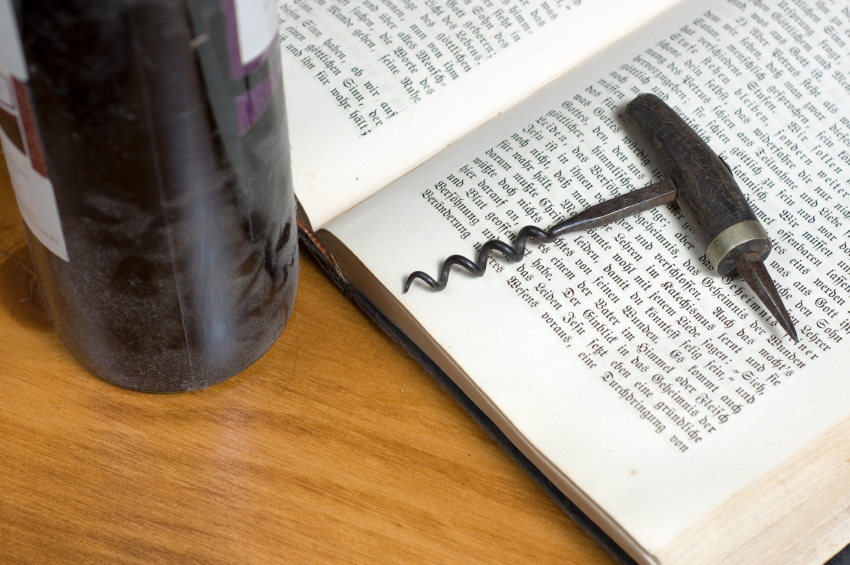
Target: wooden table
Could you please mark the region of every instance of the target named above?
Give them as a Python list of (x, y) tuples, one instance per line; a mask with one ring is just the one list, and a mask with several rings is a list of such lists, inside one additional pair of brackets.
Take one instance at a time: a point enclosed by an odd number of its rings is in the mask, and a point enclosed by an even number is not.
[(41, 301), (4, 160), (0, 159), (0, 470), (0, 563), (392, 563), (614, 563), (609, 557), (575, 525), (420, 366), (341, 294), (311, 259), (303, 255), (296, 307), (284, 334), (266, 355), (243, 373), (203, 391), (170, 395), (152, 395), (124, 390), (93, 377), (70, 356), (51, 327)]

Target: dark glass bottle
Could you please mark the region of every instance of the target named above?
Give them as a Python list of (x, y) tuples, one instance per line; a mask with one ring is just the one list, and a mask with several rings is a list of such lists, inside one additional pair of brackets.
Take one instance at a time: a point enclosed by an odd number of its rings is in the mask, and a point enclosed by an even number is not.
[[(296, 228), (279, 52), (276, 38), (267, 21), (259, 26), (269, 41), (263, 50), (239, 40), (251, 10), (238, 11), (239, 0), (185, 1), (161, 0), (55, 0), (27, 2), (12, 0), (26, 64), (29, 101), (18, 95), (22, 137), (40, 136), (45, 172), (53, 187), (68, 260), (48, 248), (27, 222), (31, 252), (53, 324), (72, 355), (99, 377), (127, 388), (156, 392), (184, 391), (205, 387), (239, 373), (266, 352), (283, 330), (293, 307), (298, 270)], [(33, 116), (38, 132), (25, 124), (28, 111)]]

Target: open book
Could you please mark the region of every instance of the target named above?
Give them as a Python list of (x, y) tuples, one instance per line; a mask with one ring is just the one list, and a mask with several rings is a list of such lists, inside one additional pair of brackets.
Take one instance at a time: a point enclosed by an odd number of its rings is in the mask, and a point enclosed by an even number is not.
[[(286, 0), (279, 9), (295, 188), (303, 211), (302, 226), (348, 285), (364, 295), (450, 377), (546, 477), (638, 563), (824, 563), (850, 542), (850, 238), (850, 126), (845, 103), (850, 95), (850, 8), (829, 0), (422, 0)], [(646, 91), (663, 98), (725, 160), (775, 245), (766, 262), (796, 324), (800, 342), (791, 341), (740, 279), (717, 277), (678, 208), (668, 205), (545, 245), (531, 243), (523, 261), (511, 263), (495, 255), (482, 279), (454, 269), (446, 290), (439, 294), (417, 282), (403, 295), (404, 280), (415, 269), (437, 274), (444, 259), (455, 252), (475, 259), (477, 247), (493, 237), (510, 243), (523, 225), (549, 226), (593, 204), (660, 180), (659, 171), (619, 118), (629, 100)]]

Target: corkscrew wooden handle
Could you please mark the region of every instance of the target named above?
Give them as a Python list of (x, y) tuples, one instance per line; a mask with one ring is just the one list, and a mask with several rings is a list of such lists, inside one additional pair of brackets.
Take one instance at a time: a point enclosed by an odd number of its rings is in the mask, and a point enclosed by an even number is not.
[(771, 242), (736, 182), (730, 169), (709, 147), (691, 127), (664, 102), (653, 94), (642, 94), (627, 105), (624, 117), (632, 132), (648, 150), (666, 178), (672, 179), (677, 189), (676, 201), (685, 215), (709, 259), (720, 275), (735, 274), (737, 261), (743, 254), (754, 252), (763, 260), (771, 251)]

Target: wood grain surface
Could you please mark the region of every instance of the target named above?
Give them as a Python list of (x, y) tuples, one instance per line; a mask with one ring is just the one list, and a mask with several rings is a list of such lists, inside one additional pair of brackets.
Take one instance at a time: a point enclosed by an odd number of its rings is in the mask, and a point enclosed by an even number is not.
[(309, 258), (304, 256), (295, 311), (280, 341), (252, 367), (227, 381), (198, 392), (156, 396), (124, 390), (93, 377), (70, 356), (51, 327), (40, 298), (5, 162), (0, 158), (0, 517), (0, 563), (508, 563), (609, 564), (614, 562), (570, 520), (415, 361), (348, 301)]

